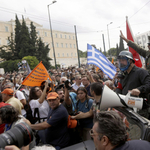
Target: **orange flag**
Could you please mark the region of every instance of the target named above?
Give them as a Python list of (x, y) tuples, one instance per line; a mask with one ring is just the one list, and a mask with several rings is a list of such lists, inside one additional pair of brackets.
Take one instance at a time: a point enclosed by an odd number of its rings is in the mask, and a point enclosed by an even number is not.
[(98, 72), (99, 68), (98, 66), (96, 69), (96, 72)]
[(111, 62), (113, 65), (114, 61), (114, 60), (113, 57)]
[(49, 78), (51, 82), (52, 80), (49, 75), (46, 68), (45, 67), (42, 63), (42, 60), (32, 71), (24, 80), (22, 83), (22, 85), (33, 86), (40, 86), (43, 81), (47, 80), (47, 78)]

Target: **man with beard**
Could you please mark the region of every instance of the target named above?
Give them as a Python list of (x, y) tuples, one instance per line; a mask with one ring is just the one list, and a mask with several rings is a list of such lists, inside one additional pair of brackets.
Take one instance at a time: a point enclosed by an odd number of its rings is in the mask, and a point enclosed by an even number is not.
[[(68, 112), (68, 114), (72, 114), (73, 110), (72, 112), (72, 104), (68, 105), (64, 100), (65, 97), (63, 89), (56, 89), (56, 93), (59, 95), (60, 103), (62, 103), (67, 110)], [(73, 93), (72, 91), (71, 93)], [(69, 94), (70, 94), (70, 93), (69, 92)]]

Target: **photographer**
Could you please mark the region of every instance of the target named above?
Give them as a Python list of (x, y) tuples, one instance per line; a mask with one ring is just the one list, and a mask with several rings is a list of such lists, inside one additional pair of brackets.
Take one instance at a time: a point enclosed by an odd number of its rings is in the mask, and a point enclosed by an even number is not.
[[(15, 127), (15, 125), (16, 125), (21, 122), (25, 122), (23, 121), (25, 118), (21, 115), (19, 115), (18, 111), (12, 106), (8, 105), (7, 106), (1, 107), (0, 110), (0, 124), (5, 123), (5, 129), (4, 133), (5, 132)], [(29, 150), (29, 145), (22, 147), (22, 150)], [(27, 119), (26, 122), (26, 123), (30, 124), (30, 123)]]
[(39, 87), (36, 86), (31, 88), (29, 96), (29, 104), (31, 108), (33, 117), (35, 113), (35, 109), (36, 110), (39, 112), (39, 116), (38, 117), (38, 112), (35, 116), (38, 120), (39, 122), (43, 122), (43, 120), (46, 120), (49, 110), (49, 106), (46, 100), (45, 101), (46, 95), (46, 94), (48, 86), (48, 81), (46, 81), (45, 84), (43, 92), (42, 91)]

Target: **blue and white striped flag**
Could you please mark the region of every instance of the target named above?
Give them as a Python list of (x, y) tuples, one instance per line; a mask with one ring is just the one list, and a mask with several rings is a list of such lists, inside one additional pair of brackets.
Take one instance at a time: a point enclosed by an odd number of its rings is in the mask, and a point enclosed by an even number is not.
[(105, 55), (104, 55), (99, 51), (93, 47), (91, 45), (87, 44), (87, 63), (89, 64), (93, 64), (100, 68), (106, 75), (108, 75), (109, 78), (113, 79), (114, 75), (115, 77), (116, 71), (116, 67), (107, 59)]

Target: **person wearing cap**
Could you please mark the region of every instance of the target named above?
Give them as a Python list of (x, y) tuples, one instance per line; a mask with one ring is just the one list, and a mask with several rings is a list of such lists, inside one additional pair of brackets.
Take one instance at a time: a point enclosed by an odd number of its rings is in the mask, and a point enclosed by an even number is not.
[(142, 48), (135, 43), (129, 40), (123, 35), (122, 31), (120, 31), (121, 35), (120, 36), (127, 44), (128, 46), (132, 48), (138, 53), (145, 58), (145, 62), (146, 68), (148, 71), (150, 75), (150, 42), (146, 44), (148, 44), (148, 46), (147, 46), (149, 50), (148, 51)]
[(41, 123), (35, 124), (30, 124), (30, 127), (35, 130), (42, 130), (38, 132), (43, 144), (50, 144), (56, 148), (56, 150), (61, 150), (59, 149), (68, 146), (70, 137), (69, 136), (67, 125), (68, 121), (68, 113), (66, 109), (60, 102), (59, 95), (55, 92), (50, 92), (47, 96), (47, 100), (49, 105), (51, 109), (50, 109), (48, 114), (47, 121)]
[[(115, 91), (116, 92), (120, 94), (126, 95), (128, 92), (129, 90), (131, 93), (131, 95), (136, 96), (143, 97), (141, 98), (146, 98), (148, 99), (148, 93), (150, 93), (150, 77), (148, 71), (142, 68), (135, 66), (133, 56), (131, 52), (123, 50), (123, 51), (120, 52), (118, 58), (119, 63), (119, 67), (122, 72), (124, 75), (124, 77), (119, 80), (118, 85)], [(140, 115), (145, 116), (143, 117), (149, 118), (149, 115), (148, 108), (146, 108), (144, 109), (139, 111)], [(149, 100), (148, 101), (148, 103), (150, 103)]]
[(19, 111), (19, 114), (21, 114), (21, 110), (23, 107), (22, 103), (16, 98), (13, 96), (14, 91), (12, 89), (8, 88), (4, 89), (1, 93), (2, 93), (2, 98), (3, 102), (7, 103), (11, 105), (17, 110)]

